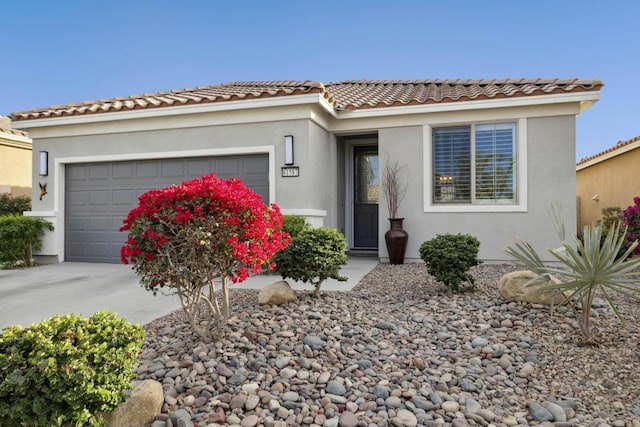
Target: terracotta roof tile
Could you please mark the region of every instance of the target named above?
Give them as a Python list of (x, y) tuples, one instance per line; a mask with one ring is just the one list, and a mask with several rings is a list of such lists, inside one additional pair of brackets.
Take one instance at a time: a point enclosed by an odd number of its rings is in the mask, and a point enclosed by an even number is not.
[(623, 141), (618, 141), (616, 145), (605, 150), (601, 152), (591, 156), (583, 158), (577, 163), (578, 166), (605, 155), (616, 151), (626, 146), (636, 142), (640, 141), (640, 136), (637, 136), (631, 139)]
[(506, 79), (484, 80), (458, 80), (352, 80), (325, 84), (313, 81), (277, 81), (233, 82), (217, 85), (98, 100), (12, 113), (11, 118), (15, 121), (144, 109), (284, 96), (319, 93), (337, 110), (352, 110), (387, 107), (507, 98), (600, 90), (604, 84), (600, 80), (558, 79)]
[(4, 133), (19, 136), (25, 137), (29, 137), (28, 133), (27, 132), (15, 129), (3, 127), (0, 127), (0, 134)]

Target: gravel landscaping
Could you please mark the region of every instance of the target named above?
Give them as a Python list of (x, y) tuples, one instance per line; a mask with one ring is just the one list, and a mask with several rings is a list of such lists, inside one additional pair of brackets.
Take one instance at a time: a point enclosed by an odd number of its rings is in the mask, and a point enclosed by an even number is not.
[(626, 322), (620, 324), (609, 307), (598, 302), (593, 314), (600, 346), (580, 347), (573, 313), (550, 315), (548, 307), (506, 301), (497, 293), (497, 279), (516, 268), (510, 265), (481, 265), (472, 270), (478, 290), (454, 295), (428, 275), (423, 263), (394, 266), (381, 263), (350, 292), (322, 292), (322, 298), (312, 298), (309, 292), (296, 292), (297, 301), (281, 306), (258, 306), (257, 291), (235, 287), (232, 292), (232, 316), (225, 337), (208, 345), (199, 341), (179, 311), (146, 324), (147, 335), (137, 370), (138, 379), (155, 379), (164, 385), (165, 404), (153, 427), (186, 425), (209, 426), (227, 425), (254, 426), (526, 426), (531, 425), (640, 427), (640, 305), (629, 300), (617, 299)]

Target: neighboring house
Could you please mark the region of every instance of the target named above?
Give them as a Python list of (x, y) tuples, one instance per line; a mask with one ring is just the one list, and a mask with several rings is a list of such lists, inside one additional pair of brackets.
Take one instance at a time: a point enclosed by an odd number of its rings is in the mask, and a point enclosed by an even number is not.
[(119, 262), (119, 248), (126, 238), (117, 229), (142, 192), (212, 172), (222, 177), (239, 176), (267, 202), (276, 202), (285, 214), (303, 215), (314, 225), (336, 228), (346, 234), (350, 250), (378, 253), (382, 260), (388, 259), (383, 234), (389, 228), (383, 192), (378, 192), (381, 171), (390, 160), (404, 165), (408, 187), (399, 210), (409, 235), (407, 261), (419, 261), (419, 244), (441, 233), (471, 233), (481, 241), (480, 258), (490, 261), (505, 260), (504, 248), (522, 237), (541, 250), (559, 244), (548, 213), (553, 202), (563, 201), (567, 227), (575, 229), (575, 117), (598, 100), (603, 83), (597, 80), (498, 80), (346, 81), (326, 84), (311, 81), (241, 82), (74, 104), (13, 113), (14, 126), (30, 131), (36, 152), (48, 152), (48, 176), (33, 180), (48, 185), (48, 193), (41, 201), (35, 196), (32, 215), (45, 217), (55, 225), (55, 231), (46, 237), (43, 252), (52, 261)]
[(603, 217), (602, 209), (609, 207), (618, 207), (624, 210), (633, 203), (633, 198), (640, 195), (640, 135), (630, 140), (618, 142), (615, 146), (595, 155), (583, 159), (576, 165), (576, 184), (578, 203), (578, 223), (581, 229), (584, 225), (594, 225)]
[(23, 131), (12, 129), (10, 119), (4, 116), (0, 116), (0, 193), (8, 193), (14, 196), (23, 195), (31, 195), (31, 188), (32, 178), (31, 174), (32, 156), (32, 142), (27, 133)]

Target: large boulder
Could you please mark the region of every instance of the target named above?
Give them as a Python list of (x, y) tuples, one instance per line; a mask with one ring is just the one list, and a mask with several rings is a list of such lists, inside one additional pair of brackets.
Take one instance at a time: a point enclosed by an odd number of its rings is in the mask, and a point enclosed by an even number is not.
[(295, 293), (287, 281), (279, 281), (265, 287), (259, 291), (258, 300), (260, 304), (278, 305), (287, 303), (295, 300)]
[(112, 412), (106, 415), (107, 422), (106, 427), (144, 427), (149, 426), (160, 412), (164, 398), (162, 386), (159, 382), (152, 380), (146, 380), (135, 384), (134, 388), (124, 402), (123, 402)]
[(565, 300), (565, 296), (560, 294), (553, 296), (553, 291), (543, 289), (548, 285), (561, 283), (561, 281), (550, 275), (548, 281), (534, 285), (529, 285), (537, 276), (533, 271), (519, 271), (508, 273), (501, 277), (498, 283), (498, 289), (501, 296), (507, 300), (518, 301), (547, 305), (556, 304), (562, 304)]

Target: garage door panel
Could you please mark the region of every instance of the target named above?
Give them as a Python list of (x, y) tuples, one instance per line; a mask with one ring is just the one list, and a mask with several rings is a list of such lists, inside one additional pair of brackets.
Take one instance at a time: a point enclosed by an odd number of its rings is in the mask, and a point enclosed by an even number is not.
[(261, 155), (133, 161), (87, 164), (66, 164), (65, 223), (65, 258), (70, 261), (99, 262), (120, 263), (120, 249), (126, 240), (126, 233), (118, 231), (130, 210), (137, 206), (139, 196), (152, 189), (165, 187), (203, 176), (213, 172), (222, 179), (237, 177), (243, 180), (247, 186), (262, 196), (264, 202), (269, 203), (268, 168), (268, 155)]
[(111, 204), (111, 190), (104, 190), (90, 191), (89, 198), (89, 202), (91, 206), (107, 206)]
[(178, 177), (182, 178), (186, 175), (184, 169), (185, 161), (183, 160), (179, 160), (177, 161), (162, 161), (161, 166), (161, 173), (163, 177), (171, 177), (169, 178)]
[(158, 174), (157, 170), (158, 170), (158, 162), (140, 162), (136, 164), (136, 175), (138, 178), (151, 177), (156, 177)]
[(113, 180), (129, 180), (134, 178), (134, 173), (135, 167), (134, 163), (117, 163), (113, 165)]
[(106, 180), (110, 179), (111, 165), (93, 165), (89, 167), (89, 179), (92, 181), (102, 180)]
[(208, 174), (213, 170), (212, 164), (212, 160), (208, 159), (187, 160), (187, 175), (189, 179), (194, 179)]
[(137, 197), (136, 195), (136, 191), (132, 189), (117, 189), (112, 191), (112, 197), (113, 205), (116, 206), (122, 205), (129, 206), (136, 201)]
[(88, 250), (88, 255), (91, 257), (101, 258), (104, 257), (110, 257), (112, 253), (113, 249), (113, 244), (109, 242), (95, 242), (89, 244), (87, 248)]
[(73, 165), (77, 167), (67, 168), (66, 179), (67, 182), (76, 181), (85, 181), (87, 177), (87, 168), (82, 165)]
[(66, 224), (65, 224), (67, 232), (78, 231), (87, 231), (87, 226), (86, 226), (88, 219), (87, 217), (72, 217), (68, 216), (66, 219)]
[(89, 222), (89, 231), (105, 231), (107, 232), (112, 231), (112, 222), (110, 216), (101, 216), (103, 217), (91, 216)]
[(219, 158), (221, 159), (216, 159), (215, 163), (216, 175), (225, 179), (233, 177), (239, 177), (241, 174), (241, 160), (232, 158)]
[(88, 197), (88, 191), (74, 191), (68, 190), (66, 194), (66, 204), (73, 207), (78, 207), (87, 205)]

